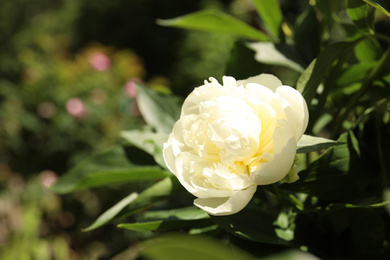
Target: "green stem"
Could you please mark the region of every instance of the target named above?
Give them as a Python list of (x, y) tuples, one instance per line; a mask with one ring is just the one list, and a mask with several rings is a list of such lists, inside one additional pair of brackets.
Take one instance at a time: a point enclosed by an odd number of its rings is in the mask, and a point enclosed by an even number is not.
[(372, 84), (373, 82), (377, 77), (384, 69), (388, 67), (390, 60), (390, 48), (388, 48), (379, 61), (377, 65), (373, 68), (357, 93), (352, 97), (350, 101), (347, 105), (345, 111), (340, 116), (337, 120), (332, 132), (332, 139), (338, 138), (337, 137), (339, 133), (342, 128), (342, 125), (344, 121), (345, 120), (356, 105), (357, 101), (362, 97)]
[(387, 177), (385, 165), (383, 155), (382, 147), (381, 145), (382, 143), (380, 129), (380, 123), (378, 118), (375, 118), (376, 132), (376, 137), (379, 161), (381, 170), (382, 188), (384, 188), (387, 182)]

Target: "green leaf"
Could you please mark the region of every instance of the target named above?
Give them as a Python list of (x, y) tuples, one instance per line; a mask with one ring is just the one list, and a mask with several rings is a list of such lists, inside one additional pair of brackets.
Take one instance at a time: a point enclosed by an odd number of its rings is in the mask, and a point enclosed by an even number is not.
[[(390, 201), (390, 188), (386, 188), (383, 192), (383, 194), (384, 200), (389, 201)], [(390, 203), (386, 204), (386, 207), (385, 207), (389, 215), (390, 215)]]
[(143, 117), (149, 126), (153, 127), (159, 132), (170, 133), (175, 123), (180, 117), (181, 105), (181, 101), (177, 97), (161, 94), (147, 87), (137, 83), (137, 100), (140, 111)]
[(360, 0), (348, 0), (347, 14), (348, 14), (351, 19), (355, 24), (358, 28), (361, 31), (368, 34), (372, 34), (374, 31), (374, 8), (373, 8), (366, 3)]
[(386, 0), (378, 0), (374, 1), (370, 0), (362, 0), (371, 5), (383, 13), (390, 17), (390, 5), (388, 1)]
[(367, 208), (367, 209), (371, 208), (375, 208), (388, 207), (390, 204), (390, 200), (385, 201), (379, 202), (373, 204), (369, 203), (370, 204), (338, 204), (336, 203), (329, 206), (330, 208), (334, 207), (341, 208), (339, 207), (352, 208)]
[(176, 177), (172, 176), (173, 177), (167, 177), (146, 189), (137, 196), (132, 193), (100, 216), (94, 223), (84, 230), (89, 231), (95, 229), (111, 222), (115, 219), (121, 219), (125, 217), (130, 216), (145, 208), (152, 206), (156, 202), (165, 200), (171, 196), (180, 194), (184, 191), (182, 187), (178, 182)]
[(254, 260), (255, 258), (244, 251), (234, 247), (233, 245), (226, 245), (226, 244), (207, 236), (198, 235), (176, 234), (166, 234), (144, 242), (141, 246), (140, 254), (148, 259), (170, 260), (175, 259), (198, 260), (202, 259), (207, 260), (207, 259), (220, 260), (234, 260), (239, 259)]
[(324, 153), (306, 169), (299, 173), (299, 180), (293, 183), (279, 185), (281, 189), (309, 194), (325, 200), (356, 199), (366, 187), (368, 184), (367, 179), (368, 177), (362, 167), (361, 162), (360, 153), (357, 141), (351, 131), (342, 135), (337, 142), (345, 143), (330, 148)]
[(112, 219), (125, 207), (132, 202), (138, 197), (138, 193), (134, 192), (124, 198), (112, 207), (106, 211), (100, 216), (99, 216), (93, 224), (82, 230), (85, 231), (90, 231), (102, 225), (102, 223), (106, 223)]
[(82, 189), (102, 186), (106, 186), (110, 184), (114, 184), (132, 181), (148, 180), (166, 177), (171, 175), (171, 173), (162, 169), (158, 166), (146, 165), (137, 165), (132, 163), (131, 157), (140, 164), (145, 158), (140, 156), (142, 151), (138, 150), (134, 151), (131, 147), (127, 148), (116, 146), (107, 151), (96, 154), (82, 161), (72, 169), (66, 173), (60, 179), (51, 189), (58, 193), (67, 193)]
[(352, 208), (342, 208), (336, 209), (327, 212), (325, 216), (327, 225), (333, 234), (334, 243), (337, 247), (342, 248), (342, 251), (349, 255), (367, 255), (373, 256), (378, 256), (383, 248), (385, 240), (385, 223), (382, 218), (378, 213), (378, 212), (372, 209)]
[(164, 179), (158, 182), (145, 190), (139, 194), (138, 198), (136, 199), (123, 210), (120, 213), (119, 218), (130, 216), (147, 207), (151, 206), (157, 202), (172, 198), (172, 196), (180, 196), (180, 198), (185, 198), (190, 195), (183, 187), (179, 182), (175, 176), (171, 176)]
[(269, 256), (262, 258), (262, 260), (318, 260), (319, 258), (307, 252), (305, 252), (297, 250), (286, 250), (280, 253), (273, 254)]
[(168, 137), (168, 133), (157, 133), (145, 130), (130, 130), (128, 131), (122, 131), (120, 135), (125, 141), (134, 146), (144, 151), (153, 156), (156, 162), (163, 168), (167, 168), (162, 154), (163, 144), (167, 141)]
[(309, 6), (308, 8), (301, 13), (297, 19), (296, 23), (294, 27), (294, 35), (293, 35), (296, 48), (301, 56), (307, 64), (313, 60), (318, 55), (320, 51), (321, 41), (321, 27), (313, 7)]
[(156, 21), (159, 25), (177, 27), (189, 29), (193, 29), (212, 32), (225, 33), (233, 36), (246, 38), (247, 39), (262, 41), (268, 41), (268, 36), (253, 28), (241, 21), (231, 16), (221, 12), (214, 10), (204, 10), (197, 12), (193, 13), (176, 18), (163, 20), (160, 19)]
[(297, 146), (297, 153), (306, 153), (323, 150), (334, 146), (343, 144), (343, 143), (324, 138), (307, 135), (303, 135), (301, 139), (298, 141)]
[(176, 230), (184, 228), (202, 228), (212, 226), (213, 222), (209, 219), (188, 220), (169, 219), (165, 220), (158, 220), (142, 222), (132, 223), (122, 223), (117, 225), (118, 228), (121, 228), (134, 231), (153, 231), (172, 230)]
[(256, 52), (248, 47), (247, 43), (243, 41), (236, 41), (231, 51), (227, 64), (226, 63), (225, 75), (233, 76), (237, 79), (245, 79), (257, 74), (261, 71), (268, 71), (270, 66), (263, 63), (263, 64), (255, 60)]
[(275, 230), (277, 228), (274, 224), (278, 217), (278, 214), (275, 214), (270, 211), (263, 209), (259, 207), (254, 207), (249, 205), (236, 214), (231, 215), (227, 216), (211, 216), (215, 223), (228, 232), (236, 236), (252, 241), (265, 243), (272, 244), (287, 245), (289, 243), (279, 237)]
[(378, 39), (372, 38), (368, 38), (358, 43), (354, 50), (356, 58), (361, 62), (360, 64), (368, 63), (371, 62), (379, 60), (380, 58), (383, 54), (383, 52), (380, 45), (377, 40)]
[(351, 42), (339, 42), (328, 45), (321, 53), (318, 58), (312, 61), (311, 63), (302, 74), (298, 80), (297, 85), (297, 90), (302, 93), (307, 103), (311, 104), (312, 99), (315, 97), (316, 91), (319, 85), (323, 80), (335, 61), (339, 58), (346, 54), (346, 52), (351, 51), (352, 49), (361, 39)]
[(354, 83), (358, 82), (362, 82), (366, 78), (368, 74), (377, 63), (377, 62), (373, 61), (372, 62), (368, 62), (355, 64), (348, 67), (338, 78), (336, 82), (338, 86), (347, 86)]
[(150, 211), (146, 212), (143, 218), (135, 223), (122, 223), (116, 226), (123, 228), (136, 231), (148, 231), (163, 230), (187, 228), (189, 227), (194, 228), (203, 228), (215, 224), (211, 220), (208, 214), (202, 210), (193, 206), (185, 208), (159, 211)]
[(291, 46), (285, 45), (276, 45), (270, 42), (256, 42), (254, 43), (248, 43), (247, 46), (252, 49), (256, 52), (255, 58), (258, 62), (271, 65), (275, 65), (284, 66), (301, 73), (304, 71), (303, 67), (300, 65), (304, 63), (300, 60), (299, 55)]
[(280, 39), (281, 37), (281, 24), (283, 20), (283, 18), (282, 14), (278, 0), (251, 0), (253, 1), (258, 12), (267, 27), (272, 34), (276, 39)]

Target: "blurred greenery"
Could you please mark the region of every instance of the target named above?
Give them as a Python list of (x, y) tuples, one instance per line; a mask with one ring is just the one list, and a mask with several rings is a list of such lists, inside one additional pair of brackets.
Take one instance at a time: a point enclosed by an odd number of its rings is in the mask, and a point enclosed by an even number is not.
[[(390, 29), (389, 6), (386, 1), (336, 0), (205, 0), (201, 1), (175, 0), (98, 1), (94, 0), (0, 0), (0, 259), (179, 259), (191, 257), (209, 259), (383, 259), (389, 258), (390, 222), (389, 214), (390, 96)], [(298, 154), (296, 159), (300, 180), (292, 184), (282, 183), (260, 187), (248, 207), (233, 216), (211, 217), (191, 205), (193, 198), (165, 168), (161, 153), (162, 144), (180, 113), (180, 104), (186, 95), (210, 76), (220, 79), (224, 74), (242, 79), (262, 73), (271, 73), (303, 93), (310, 109), (310, 121), (306, 134), (324, 137), (301, 143), (300, 149), (309, 154)], [(167, 26), (191, 29), (187, 31)]]
[[(231, 1), (152, 1), (148, 0), (132, 1), (119, 0), (111, 1), (20, 0), (14, 1), (0, 0), (0, 206), (0, 259), (109, 259), (139, 239), (137, 235), (125, 233), (108, 235), (114, 230), (97, 231), (92, 234), (81, 233), (81, 229), (87, 227), (103, 211), (126, 194), (127, 189), (141, 189), (145, 184), (117, 185), (114, 191), (103, 188), (60, 197), (47, 188), (76, 163), (97, 150), (105, 150), (117, 143), (120, 131), (137, 128), (145, 124), (135, 100), (136, 82), (147, 82), (149, 86), (170, 93), (170, 88), (185, 94), (212, 70), (221, 76), (223, 72), (220, 66), (224, 61), (211, 50), (218, 50), (226, 57), (232, 40), (213, 37), (222, 43), (227, 41), (227, 47), (220, 49), (210, 44), (194, 43), (192, 39), (200, 39), (195, 35), (156, 25), (156, 19), (172, 17), (208, 6), (218, 9), (226, 9)], [(201, 51), (205, 54), (206, 70), (193, 61)], [(153, 177), (165, 176), (160, 169), (155, 171), (162, 173)], [(103, 171), (97, 166), (98, 175)], [(85, 187), (89, 186), (87, 177)]]

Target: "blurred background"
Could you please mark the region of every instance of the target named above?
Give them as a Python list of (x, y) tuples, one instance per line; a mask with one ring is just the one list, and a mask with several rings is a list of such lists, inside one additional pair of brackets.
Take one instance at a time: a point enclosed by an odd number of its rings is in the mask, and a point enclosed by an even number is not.
[[(110, 226), (84, 233), (80, 229), (89, 225), (103, 212), (135, 187), (120, 187), (110, 190), (103, 188), (83, 191), (63, 196), (56, 195), (47, 189), (65, 172), (93, 151), (102, 150), (118, 142), (118, 134), (121, 130), (135, 128), (143, 124), (135, 99), (135, 81), (145, 82), (148, 86), (184, 96), (210, 76), (220, 79), (224, 72), (234, 40), (230, 36), (163, 27), (156, 24), (156, 19), (166, 19), (207, 8), (218, 9), (231, 14), (248, 23), (253, 22), (255, 12), (250, 0), (110, 0), (0, 0), (0, 259), (131, 259), (132, 245), (149, 234), (124, 231)], [(286, 18), (292, 20), (307, 6), (308, 1), (282, 1), (283, 10), (288, 10)]]

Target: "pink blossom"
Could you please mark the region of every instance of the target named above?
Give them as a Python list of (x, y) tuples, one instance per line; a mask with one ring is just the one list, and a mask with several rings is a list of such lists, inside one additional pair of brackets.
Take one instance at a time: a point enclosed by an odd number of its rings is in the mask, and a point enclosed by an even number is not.
[(81, 118), (86, 116), (86, 111), (84, 103), (78, 98), (72, 98), (67, 101), (66, 106), (67, 112), (71, 115), (77, 118)]
[(136, 85), (136, 83), (142, 83), (142, 81), (138, 79), (134, 79), (129, 81), (125, 84), (125, 92), (128, 97), (132, 98), (136, 98), (137, 94)]
[(111, 62), (110, 58), (106, 55), (102, 53), (95, 53), (90, 60), (90, 64), (92, 67), (94, 69), (98, 71), (104, 71), (110, 68), (111, 64)]

